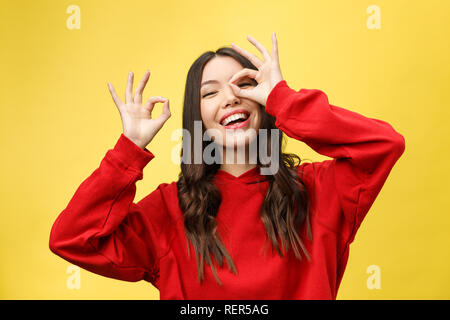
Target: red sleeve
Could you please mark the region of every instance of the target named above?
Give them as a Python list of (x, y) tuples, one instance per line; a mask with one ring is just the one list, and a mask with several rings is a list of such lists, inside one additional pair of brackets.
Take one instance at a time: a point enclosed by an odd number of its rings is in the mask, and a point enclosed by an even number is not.
[(107, 152), (100, 165), (78, 188), (67, 206), (60, 214), (52, 226), (49, 243), (51, 251), (68, 261), (85, 269), (101, 275), (127, 281), (136, 281), (144, 279), (156, 285), (159, 267), (159, 258), (162, 254), (158, 241), (160, 229), (151, 224), (153, 218), (160, 223), (162, 217), (167, 216), (167, 210), (162, 200), (160, 187), (137, 204), (133, 203), (136, 190), (136, 182), (143, 178), (143, 169), (154, 156), (148, 149), (143, 150), (122, 134), (113, 149)]
[[(351, 230), (346, 236), (348, 242), (352, 242), (357, 230), (381, 189), (394, 165), (403, 153), (405, 148), (405, 140), (403, 136), (394, 130), (392, 126), (386, 122), (366, 117), (357, 113), (329, 104), (326, 94), (320, 90), (312, 89), (302, 89), (297, 92), (289, 87), (284, 79), (274, 87), (268, 98), (265, 109), (270, 114), (276, 117), (276, 126), (290, 137), (302, 141), (319, 153), (334, 159), (321, 162), (305, 163), (299, 166), (299, 174), (305, 172), (313, 172), (315, 186), (314, 191), (320, 194), (322, 212), (318, 213), (323, 223), (333, 230), (340, 232), (342, 228), (342, 220), (351, 226), (344, 229)], [(333, 205), (339, 207), (343, 217), (337, 217), (333, 209)]]

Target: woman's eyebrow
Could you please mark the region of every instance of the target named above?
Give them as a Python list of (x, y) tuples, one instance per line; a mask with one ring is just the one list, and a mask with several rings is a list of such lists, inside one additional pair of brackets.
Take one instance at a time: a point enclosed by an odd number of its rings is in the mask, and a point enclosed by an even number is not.
[(212, 83), (217, 83), (220, 81), (214, 80), (210, 80), (203, 82), (201, 85), (201, 87), (204, 85)]

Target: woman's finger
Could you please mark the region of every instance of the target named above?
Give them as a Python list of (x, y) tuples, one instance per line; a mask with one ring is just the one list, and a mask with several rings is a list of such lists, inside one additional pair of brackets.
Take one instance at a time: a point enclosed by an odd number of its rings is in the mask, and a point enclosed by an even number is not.
[(244, 77), (249, 77), (253, 79), (255, 79), (259, 71), (255, 70), (246, 68), (242, 70), (233, 75), (231, 79), (230, 78), (229, 83), (233, 90), (236, 95), (245, 98), (251, 98), (252, 96), (251, 92), (254, 88), (248, 89), (242, 89), (238, 86), (235, 83), (240, 79)]
[(263, 63), (260, 59), (248, 51), (244, 49), (240, 48), (240, 47), (232, 43), (232, 45), (233, 49), (248, 59), (255, 67), (259, 68)]
[(134, 102), (137, 104), (141, 104), (142, 102), (142, 97), (143, 91), (148, 81), (150, 75), (150, 71), (148, 70), (147, 70), (144, 75), (142, 79), (139, 83), (135, 91), (134, 98)]
[(242, 89), (236, 85), (232, 83), (230, 83), (231, 88), (232, 86), (232, 90), (233, 90), (235, 95), (244, 98), (248, 98), (252, 99), (252, 92), (254, 89), (255, 88), (247, 89)]
[(273, 59), (277, 62), (279, 62), (278, 49), (278, 44), (275, 32), (273, 32), (272, 37), (272, 55)]
[(258, 71), (256, 70), (246, 68), (234, 74), (230, 80), (229, 79), (229, 83), (233, 83), (240, 79), (244, 77), (249, 77), (253, 79), (254, 79), (257, 77)]
[(148, 110), (151, 113), (153, 109), (155, 104), (158, 102), (165, 102), (169, 100), (165, 98), (160, 96), (154, 96), (149, 98), (144, 106), (144, 108)]
[(128, 103), (132, 103), (133, 101), (132, 94), (133, 80), (134, 76), (133, 72), (130, 71), (128, 76), (126, 89), (125, 94), (125, 102)]
[(247, 38), (261, 53), (262, 54), (265, 61), (269, 61), (270, 59), (270, 55), (266, 48), (260, 44), (257, 40), (252, 37), (248, 35)]
[(161, 114), (157, 119), (163, 122), (167, 121), (168, 118), (170, 118), (171, 114), (169, 106), (169, 101), (167, 98), (165, 102), (164, 101), (163, 109)]
[(113, 100), (119, 111), (120, 113), (123, 103), (118, 96), (114, 88), (111, 83), (108, 82), (108, 87)]

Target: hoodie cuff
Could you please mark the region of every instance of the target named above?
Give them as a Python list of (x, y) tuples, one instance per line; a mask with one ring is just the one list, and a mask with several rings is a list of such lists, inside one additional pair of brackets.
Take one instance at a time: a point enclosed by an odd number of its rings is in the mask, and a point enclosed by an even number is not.
[(148, 163), (155, 157), (147, 148), (143, 149), (138, 146), (133, 142), (129, 139), (122, 133), (116, 143), (115, 147), (111, 151), (114, 157), (118, 158), (127, 168), (130, 167), (140, 172), (141, 172)]
[(297, 93), (296, 91), (290, 88), (284, 79), (276, 84), (274, 88), (270, 92), (266, 102), (265, 111), (272, 116), (276, 117), (281, 110), (283, 106), (289, 104), (288, 101), (291, 99), (293, 94)]

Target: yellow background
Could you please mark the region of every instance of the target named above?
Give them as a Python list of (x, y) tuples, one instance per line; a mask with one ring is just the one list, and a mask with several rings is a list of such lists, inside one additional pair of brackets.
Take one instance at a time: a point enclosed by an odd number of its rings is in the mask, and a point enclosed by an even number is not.
[[(180, 168), (170, 161), (172, 148), (180, 142), (170, 140), (172, 131), (181, 127), (181, 113), (186, 75), (191, 63), (202, 53), (233, 42), (253, 52), (259, 53), (245, 38), (248, 33), (270, 49), (271, 31), (277, 32), (283, 76), (292, 88), (321, 89), (328, 95), (330, 103), (391, 124), (406, 140), (406, 150), (392, 171), (385, 185), (368, 214), (351, 246), (349, 261), (337, 299), (450, 299), (450, 249), (449, 158), (450, 132), (448, 123), (450, 103), (449, 77), (450, 1), (440, 0), (414, 1), (409, 0), (281, 1), (169, 1), (58, 1), (1, 1), (0, 12), (1, 117), (0, 230), (0, 299), (159, 299), (159, 292), (148, 282), (130, 283), (106, 278), (81, 270), (81, 289), (69, 290), (66, 285), (68, 263), (50, 252), (48, 245), (50, 229), (58, 214), (65, 208), (76, 189), (98, 166), (106, 151), (114, 146), (122, 130), (120, 117), (107, 88), (109, 80), (123, 99), (128, 70), (134, 71), (137, 82), (148, 67), (152, 74), (143, 96), (161, 95), (170, 98), (172, 117), (148, 147), (157, 157), (144, 169), (144, 179), (137, 184), (136, 202), (163, 183), (176, 180)], [(301, 142), (289, 140), (286, 150), (316, 161), (327, 160)], [(81, 30), (68, 30), (66, 8), (73, 3), (81, 8)], [(368, 290), (366, 268), (375, 264), (381, 269), (381, 289)], [(370, 5), (378, 5), (381, 11), (381, 30), (369, 29), (365, 24), (370, 15), (366, 10)], [(162, 105), (158, 104), (154, 111), (159, 115)]]

